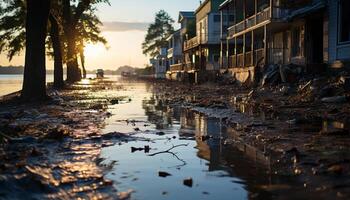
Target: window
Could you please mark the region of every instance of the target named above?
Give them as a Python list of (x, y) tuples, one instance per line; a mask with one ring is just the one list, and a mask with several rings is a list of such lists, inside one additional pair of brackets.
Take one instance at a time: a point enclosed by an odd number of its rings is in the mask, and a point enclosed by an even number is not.
[(220, 22), (221, 20), (221, 16), (219, 15), (214, 15), (214, 22)]
[(350, 2), (349, 0), (340, 0), (339, 3), (339, 42), (350, 42)]

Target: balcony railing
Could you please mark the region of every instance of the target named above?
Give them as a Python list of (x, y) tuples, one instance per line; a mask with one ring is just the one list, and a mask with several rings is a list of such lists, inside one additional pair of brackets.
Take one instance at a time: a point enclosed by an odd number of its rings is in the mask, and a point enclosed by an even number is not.
[(171, 72), (182, 71), (183, 69), (183, 64), (181, 63), (178, 64), (170, 65), (170, 70)]
[(231, 56), (229, 58), (229, 68), (233, 68), (237, 67), (237, 60), (235, 55)]
[(238, 54), (237, 57), (237, 66), (235, 67), (243, 67), (244, 65), (244, 54), (242, 53), (243, 54)]
[(258, 61), (261, 62), (263, 61), (264, 55), (264, 49), (256, 49), (258, 50), (254, 50), (254, 55), (252, 55), (253, 51), (246, 52), (245, 54), (243, 53), (235, 55), (230, 56), (229, 58), (229, 62), (228, 64), (229, 68), (240, 68), (254, 66), (256, 65)]
[(193, 38), (192, 38), (188, 40), (187, 39), (184, 43), (184, 50), (187, 50), (195, 47), (199, 45), (198, 39), (199, 38), (195, 37)]
[(245, 67), (248, 67), (253, 65), (252, 52), (251, 50), (250, 52), (246, 52), (245, 55), (245, 59), (244, 57), (245, 60), (245, 64), (244, 62)]

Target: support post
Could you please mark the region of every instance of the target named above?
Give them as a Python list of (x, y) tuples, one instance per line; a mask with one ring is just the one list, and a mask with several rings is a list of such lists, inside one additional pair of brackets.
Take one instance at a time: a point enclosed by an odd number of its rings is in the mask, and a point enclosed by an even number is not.
[(255, 58), (254, 60), (255, 56), (254, 39), (254, 30), (252, 30), (251, 37), (251, 53), (252, 51), (251, 56), (251, 62), (253, 63), (251, 63), (254, 67), (255, 63)]
[(264, 27), (264, 62), (266, 66), (268, 64), (268, 60), (267, 55), (268, 57), (267, 48), (267, 28), (265, 24)]
[(246, 50), (246, 33), (244, 33), (243, 36), (243, 67), (245, 67), (245, 66), (246, 62), (245, 64)]

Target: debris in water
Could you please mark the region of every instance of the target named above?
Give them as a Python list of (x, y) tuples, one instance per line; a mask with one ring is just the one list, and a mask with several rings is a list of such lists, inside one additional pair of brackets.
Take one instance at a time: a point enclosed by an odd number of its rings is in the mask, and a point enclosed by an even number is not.
[(118, 195), (118, 199), (121, 200), (126, 200), (131, 198), (131, 194), (134, 192), (131, 188), (130, 190), (122, 192), (119, 192)]
[(183, 182), (184, 185), (190, 187), (194, 186), (193, 185), (193, 179), (191, 178), (187, 178), (189, 179), (184, 179)]
[(159, 171), (158, 173), (159, 177), (165, 177), (163, 178), (170, 176), (172, 176), (170, 173), (162, 171)]

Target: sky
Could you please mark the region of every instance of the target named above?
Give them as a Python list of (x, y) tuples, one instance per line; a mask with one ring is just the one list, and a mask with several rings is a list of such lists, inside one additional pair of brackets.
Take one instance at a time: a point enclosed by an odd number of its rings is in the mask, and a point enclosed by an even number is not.
[[(85, 49), (86, 59), (86, 66), (88, 70), (92, 70), (100, 68), (116, 70), (119, 66), (128, 65), (138, 67), (143, 67), (149, 62), (149, 58), (148, 58), (142, 54), (141, 44), (145, 36), (148, 24), (154, 21), (155, 13), (161, 9), (166, 10), (172, 17), (175, 21), (175, 27), (178, 28), (177, 20), (179, 11), (188, 11), (195, 10), (199, 5), (199, 0), (110, 0), (111, 5), (103, 4), (98, 5), (98, 15), (104, 24), (102, 33), (108, 41), (108, 49), (101, 45), (88, 44)], [(0, 65), (4, 66), (13, 65), (13, 66), (24, 65), (24, 51), (21, 55), (17, 56), (10, 62), (6, 59), (6, 55), (4, 53), (0, 54)], [(53, 69), (53, 61), (47, 58), (47, 69)]]

